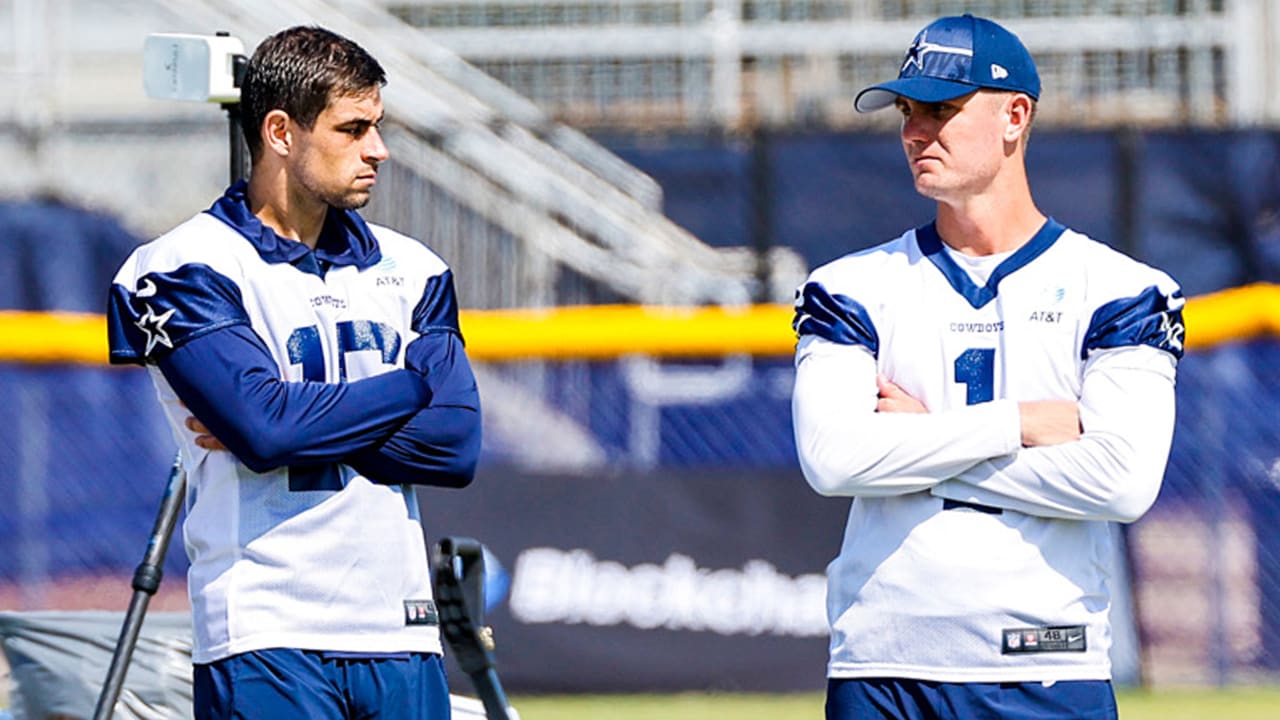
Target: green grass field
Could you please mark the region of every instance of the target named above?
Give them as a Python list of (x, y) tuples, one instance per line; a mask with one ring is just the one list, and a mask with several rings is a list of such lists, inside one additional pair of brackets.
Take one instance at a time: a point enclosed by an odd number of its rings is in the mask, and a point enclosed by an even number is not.
[[(819, 694), (773, 695), (752, 695), (680, 694), (676, 695), (570, 696), (512, 697), (511, 701), (523, 720), (707, 720), (715, 718), (732, 718), (736, 720), (812, 720), (823, 717), (823, 697)], [(1280, 687), (1220, 690), (1166, 690), (1149, 692), (1128, 690), (1119, 693), (1120, 717), (1124, 720), (1275, 720), (1280, 717)]]

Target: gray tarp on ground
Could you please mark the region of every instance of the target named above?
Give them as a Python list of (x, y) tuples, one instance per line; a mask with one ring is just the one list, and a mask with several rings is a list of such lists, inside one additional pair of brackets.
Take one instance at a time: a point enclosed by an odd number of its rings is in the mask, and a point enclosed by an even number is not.
[[(123, 623), (123, 613), (102, 611), (48, 612), (0, 613), (0, 643), (11, 670), (10, 704), (15, 720), (45, 720), (50, 717), (91, 718)], [(146, 616), (114, 717), (124, 720), (152, 720), (191, 717), (191, 619), (186, 612), (152, 612)]]
[[(14, 720), (70, 720), (92, 717), (124, 619), (123, 613), (103, 611), (0, 612), (0, 644), (11, 671), (10, 703)], [(191, 619), (186, 612), (154, 612), (147, 613), (114, 716), (118, 720), (162, 720), (191, 718)], [(483, 708), (477, 699), (452, 695), (451, 699), (454, 720), (484, 720)], [(519, 717), (511, 710), (513, 720)]]

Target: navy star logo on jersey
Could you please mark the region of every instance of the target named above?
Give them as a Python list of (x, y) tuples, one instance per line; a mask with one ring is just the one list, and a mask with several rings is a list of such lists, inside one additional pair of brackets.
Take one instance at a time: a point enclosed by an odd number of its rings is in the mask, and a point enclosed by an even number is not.
[(925, 55), (930, 52), (938, 52), (972, 57), (973, 53), (971, 49), (961, 47), (949, 46), (927, 42), (927, 31), (918, 38), (908, 50), (903, 64), (900, 69), (900, 73), (904, 72), (914, 64), (921, 73), (924, 69), (923, 64)]
[(1166, 312), (1161, 313), (1161, 322), (1160, 331), (1165, 334), (1163, 344), (1178, 351), (1183, 351), (1183, 339), (1185, 331), (1183, 323), (1174, 321), (1170, 313)]
[(135, 326), (139, 328), (147, 337), (147, 343), (143, 355), (148, 357), (156, 345), (160, 344), (172, 349), (173, 345), (167, 331), (163, 328), (176, 311), (172, 308), (157, 316), (149, 303), (145, 304), (146, 312), (135, 322)]

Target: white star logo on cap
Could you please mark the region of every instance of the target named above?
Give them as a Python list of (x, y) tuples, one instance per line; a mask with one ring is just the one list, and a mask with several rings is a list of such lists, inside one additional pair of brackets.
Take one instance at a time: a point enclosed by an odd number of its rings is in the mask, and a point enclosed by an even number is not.
[(938, 52), (972, 57), (973, 53), (971, 49), (961, 47), (947, 46), (928, 42), (926, 30), (909, 49), (900, 73), (904, 71), (913, 64), (923, 72), (923, 66), (924, 56), (930, 52)]

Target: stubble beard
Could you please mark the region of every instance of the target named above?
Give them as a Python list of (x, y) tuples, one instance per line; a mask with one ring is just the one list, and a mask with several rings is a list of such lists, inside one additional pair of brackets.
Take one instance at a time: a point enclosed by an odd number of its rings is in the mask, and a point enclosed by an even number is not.
[[(296, 178), (299, 185), (315, 198), (330, 207), (341, 210), (357, 210), (367, 205), (371, 199), (372, 187), (356, 188), (352, 184), (340, 185), (332, 178), (305, 171), (296, 173)], [(353, 179), (348, 183), (355, 183)]]
[(320, 198), (328, 205), (340, 210), (356, 210), (365, 207), (369, 202), (371, 198), (371, 192), (367, 190), (360, 191), (350, 191), (346, 193), (325, 193)]

